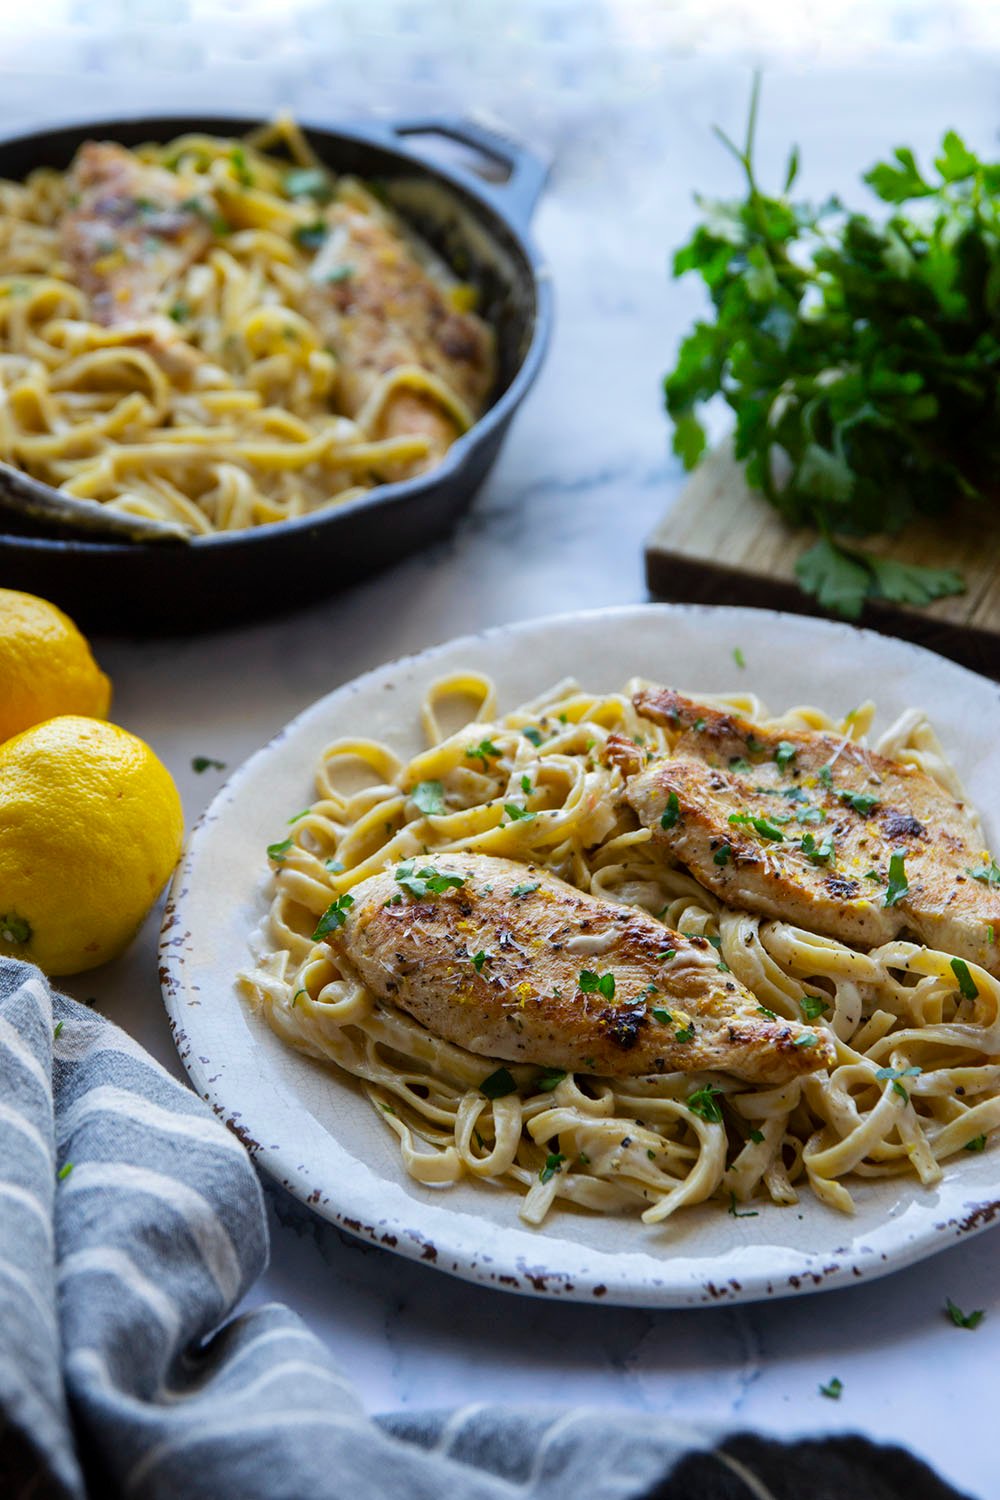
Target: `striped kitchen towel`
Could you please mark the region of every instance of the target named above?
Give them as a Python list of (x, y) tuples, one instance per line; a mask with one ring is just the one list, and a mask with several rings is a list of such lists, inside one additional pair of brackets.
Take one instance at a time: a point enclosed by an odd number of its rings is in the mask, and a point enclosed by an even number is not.
[[(861, 1444), (839, 1461), (832, 1445), (781, 1445), (740, 1437), (714, 1449), (710, 1438), (657, 1416), (585, 1411), (543, 1416), (476, 1405), (456, 1413), (371, 1419), (319, 1340), (286, 1308), (274, 1305), (233, 1317), (234, 1308), (266, 1264), (267, 1238), (260, 1187), (247, 1153), (202, 1104), (115, 1026), (51, 989), (36, 969), (0, 957), (0, 1497), (4, 1500), (117, 1500), (335, 1500), (511, 1500), (660, 1496), (664, 1500), (771, 1500), (789, 1494), (945, 1500), (955, 1494), (906, 1455)], [(783, 1482), (810, 1447), (812, 1482), (787, 1490)], [(827, 1488), (816, 1474), (841, 1474), (845, 1488)]]

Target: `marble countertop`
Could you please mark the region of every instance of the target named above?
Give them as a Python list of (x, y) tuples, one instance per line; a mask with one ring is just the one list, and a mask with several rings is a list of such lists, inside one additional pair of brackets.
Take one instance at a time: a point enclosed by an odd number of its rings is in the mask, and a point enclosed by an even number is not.
[[(192, 756), (212, 756), (234, 767), (310, 701), (370, 666), (457, 634), (534, 614), (643, 599), (642, 542), (681, 484), (661, 414), (659, 380), (698, 302), (697, 288), (670, 284), (666, 259), (692, 220), (691, 190), (719, 194), (736, 187), (735, 170), (709, 133), (713, 120), (739, 132), (749, 83), (746, 63), (692, 51), (595, 3), (508, 6), (492, 40), (473, 7), (442, 4), (434, 37), (421, 32), (420, 7), (399, 2), (386, 62), (371, 11), (345, 6), (352, 25), (334, 37), (329, 7), (292, 6), (287, 22), (299, 46), (241, 57), (238, 25), (230, 52), (208, 66), (180, 24), (154, 55), (138, 22), (125, 50), (101, 50), (100, 35), (114, 32), (117, 5), (78, 5), (90, 28), (63, 27), (44, 63), (21, 35), (17, 70), (0, 62), (0, 128), (128, 109), (211, 105), (262, 111), (289, 103), (305, 117), (334, 120), (371, 111), (485, 113), (552, 153), (555, 167), (534, 228), (556, 284), (557, 322), (549, 360), (473, 510), (452, 538), (360, 588), (281, 620), (198, 639), (154, 642), (100, 639), (95, 649), (115, 682), (115, 719), (150, 740), (178, 779), (190, 824), (224, 780), (224, 772), (193, 773)], [(767, 1305), (655, 1313), (517, 1299), (471, 1287), (353, 1240), (269, 1188), (273, 1262), (252, 1300), (284, 1299), (320, 1331), (373, 1410), (464, 1403), (471, 1393), (534, 1406), (586, 1402), (793, 1433), (856, 1430), (911, 1446), (960, 1486), (985, 1497), (994, 1483), (992, 1394), (1000, 1351), (1000, 1290), (996, 1233), (987, 1233), (881, 1282)], [(767, 74), (759, 145), (764, 171), (776, 173), (793, 137), (803, 150), (802, 193), (854, 192), (859, 169), (904, 139), (926, 151), (949, 125), (987, 149), (996, 141), (1000, 103), (989, 56), (932, 57), (887, 33), (875, 63), (781, 60)], [(179, 1073), (157, 988), (154, 917), (120, 962), (66, 985), (119, 1022)], [(942, 1313), (945, 1296), (988, 1314), (976, 1333), (954, 1328)], [(839, 1403), (821, 1397), (817, 1387), (837, 1375), (845, 1386)], [(279, 8), (258, 8), (274, 35)]]

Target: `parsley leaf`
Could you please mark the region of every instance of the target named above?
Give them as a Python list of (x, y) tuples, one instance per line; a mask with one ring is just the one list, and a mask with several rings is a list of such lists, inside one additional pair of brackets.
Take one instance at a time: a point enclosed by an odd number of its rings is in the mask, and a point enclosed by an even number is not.
[(985, 1149), (987, 1138), (985, 1134), (980, 1134), (969, 1141), (964, 1145), (963, 1149), (972, 1153), (981, 1152)]
[(737, 646), (733, 648), (733, 659), (737, 667), (744, 670), (746, 666), (746, 661), (745, 656), (741, 648)]
[(756, 1128), (749, 1131), (749, 1140), (755, 1144), (760, 1144), (764, 1142), (765, 1138), (763, 1132)]
[(796, 757), (797, 753), (797, 747), (790, 742), (785, 741), (781, 741), (776, 749), (775, 760), (780, 770), (786, 769)]
[(520, 821), (533, 820), (537, 814), (515, 804), (508, 802), (504, 804), (504, 811), (512, 822)]
[(834, 1400), (839, 1400), (843, 1391), (843, 1383), (838, 1377), (834, 1377), (826, 1384), (820, 1384), (819, 1389), (819, 1393), (825, 1397)]
[(541, 730), (533, 726), (527, 726), (521, 730), (522, 735), (538, 748), (543, 743), (543, 736)]
[(596, 972), (584, 970), (579, 974), (578, 985), (581, 992), (586, 993), (599, 993), (609, 1000), (614, 999), (616, 986), (614, 975), (610, 972), (600, 976)]
[(889, 877), (883, 905), (887, 907), (893, 906), (908, 893), (909, 886), (905, 871), (904, 857), (903, 853), (897, 851), (891, 855), (889, 866)]
[(960, 992), (963, 998), (971, 1000), (978, 998), (979, 991), (966, 962), (958, 957), (950, 960), (950, 966), (958, 982)]
[(776, 842), (784, 842), (784, 836), (778, 827), (767, 819), (745, 813), (730, 814), (728, 820), (730, 825), (753, 828), (763, 839)]
[(316, 929), (313, 934), (313, 940), (318, 941), (327, 935), (332, 931), (341, 927), (345, 924), (347, 911), (354, 905), (354, 898), (347, 894), (343, 894), (327, 907), (320, 919)]
[(727, 844), (723, 844), (720, 848), (716, 850), (713, 856), (713, 862), (719, 866), (725, 866), (728, 862), (732, 852), (731, 846)]
[(472, 955), (470, 960), (476, 972), (481, 973), (487, 958), (486, 954), (483, 950), (479, 950), (476, 954)]
[(479, 744), (467, 747), (465, 753), (467, 758), (481, 759), (484, 771), (488, 770), (488, 758), (498, 759), (503, 752), (489, 739), (485, 738)]
[(723, 1117), (721, 1109), (716, 1101), (723, 1096), (723, 1091), (708, 1084), (690, 1094), (685, 1102), (690, 1111), (710, 1123), (721, 1123)]
[(428, 780), (416, 784), (411, 791), (410, 795), (417, 808), (426, 815), (439, 815), (445, 812), (443, 786), (440, 780)]
[(995, 860), (991, 860), (987, 863), (984, 857), (984, 864), (979, 870), (967, 869), (967, 873), (975, 880), (989, 887), (995, 887), (1000, 886), (1000, 869)]
[(268, 858), (279, 863), (284, 861), (285, 856), (293, 845), (293, 839), (290, 837), (282, 841), (268, 845), (266, 851)]
[(541, 1092), (551, 1092), (568, 1076), (565, 1070), (549, 1068), (536, 1080), (536, 1088)]
[(650, 1013), (655, 1020), (661, 1024), (668, 1025), (673, 1023), (673, 1015), (667, 1010), (660, 1008), (653, 1008)]
[(807, 833), (800, 839), (800, 849), (813, 864), (827, 863), (833, 857), (835, 850), (834, 840), (832, 834), (827, 834), (818, 845), (812, 833)]
[(523, 897), (532, 894), (540, 888), (540, 882), (521, 882), (512, 889), (512, 896), (517, 897)]
[(567, 1158), (562, 1153), (556, 1152), (548, 1155), (539, 1175), (540, 1182), (547, 1183), (560, 1172), (562, 1164)]
[(226, 763), (220, 760), (205, 756), (194, 756), (191, 762), (192, 770), (197, 774), (201, 774), (210, 769), (221, 771), (226, 770)]
[(815, 1020), (821, 1017), (829, 1008), (829, 1002), (819, 996), (805, 995), (800, 1002), (800, 1007), (804, 1016), (808, 1020)]
[(839, 794), (841, 802), (848, 806), (864, 817), (878, 804), (879, 800), (877, 796), (870, 794), (845, 791)]
[(981, 1309), (966, 1314), (948, 1297), (945, 1306), (947, 1314), (954, 1325), (959, 1328), (974, 1330), (981, 1324), (985, 1316), (985, 1311)]
[(465, 885), (465, 877), (442, 873), (432, 866), (426, 866), (414, 872), (415, 861), (411, 860), (397, 866), (394, 879), (410, 894), (419, 900), (429, 894), (443, 894), (450, 889), (458, 889)]
[(811, 1047), (817, 1044), (818, 1038), (813, 1032), (804, 1032), (794, 1039), (793, 1044), (797, 1047)]
[(481, 1092), (489, 1099), (493, 1100), (504, 1097), (516, 1092), (517, 1088), (514, 1078), (506, 1067), (501, 1066), (483, 1080), (479, 1087)]
[(678, 797), (675, 791), (671, 791), (668, 796), (665, 809), (660, 820), (660, 826), (664, 829), (669, 829), (675, 826), (679, 820), (680, 814)]

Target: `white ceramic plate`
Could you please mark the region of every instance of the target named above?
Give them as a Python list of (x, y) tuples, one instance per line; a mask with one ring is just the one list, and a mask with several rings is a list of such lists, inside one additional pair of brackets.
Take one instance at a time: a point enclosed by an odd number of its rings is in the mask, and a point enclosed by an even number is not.
[[(497, 682), (502, 712), (569, 674), (596, 690), (620, 688), (632, 673), (701, 691), (756, 690), (773, 711), (810, 701), (839, 716), (870, 695), (879, 703), (878, 728), (910, 704), (928, 710), (995, 842), (1000, 828), (1000, 688), (918, 647), (839, 624), (758, 610), (672, 606), (640, 606), (552, 617), (468, 637), (380, 668), (340, 688), (304, 712), (232, 777), (196, 827), (167, 905), (162, 944), (164, 994), (178, 1048), (195, 1087), (248, 1146), (259, 1165), (317, 1213), (366, 1239), (464, 1278), (509, 1290), (644, 1306), (701, 1305), (787, 1295), (880, 1275), (922, 1258), (987, 1225), (1000, 1211), (1000, 1148), (962, 1157), (931, 1192), (900, 1178), (853, 1186), (858, 1212), (848, 1219), (804, 1195), (797, 1208), (763, 1207), (757, 1217), (732, 1218), (715, 1203), (687, 1210), (658, 1228), (632, 1219), (557, 1212), (537, 1231), (521, 1224), (516, 1194), (478, 1182), (438, 1190), (420, 1186), (403, 1173), (394, 1139), (348, 1079), (286, 1049), (238, 997), (233, 977), (248, 961), (248, 937), (265, 911), (266, 845), (278, 836), (288, 814), (311, 801), (313, 768), (326, 741), (349, 732), (382, 738), (405, 756), (420, 748), (417, 706), (429, 681), (460, 666), (488, 671)], [(747, 661), (742, 671), (733, 660), (737, 645)]]

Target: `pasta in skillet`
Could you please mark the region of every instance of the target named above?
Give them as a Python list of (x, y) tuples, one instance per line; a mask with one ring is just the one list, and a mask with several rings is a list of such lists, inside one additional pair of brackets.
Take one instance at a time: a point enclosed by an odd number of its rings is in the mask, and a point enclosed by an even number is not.
[(383, 482), (408, 477), (434, 465), (484, 410), (496, 373), (492, 330), (474, 312), (475, 297), (363, 182), (326, 171), (294, 123), (284, 118), (243, 141), (196, 135), (131, 150), (109, 142), (87, 142), (67, 172), (39, 168), (23, 183), (0, 181), (0, 459), (73, 497), (180, 526), (197, 535), (282, 521), (346, 502)]
[[(473, 1177), (503, 1182), (522, 1195), (521, 1216), (538, 1225), (554, 1206), (639, 1215), (656, 1224), (684, 1206), (714, 1200), (734, 1213), (756, 1212), (741, 1205), (792, 1204), (805, 1189), (833, 1208), (850, 1212), (853, 1186), (864, 1179), (905, 1174), (933, 1186), (947, 1160), (981, 1148), (1000, 1121), (1000, 982), (983, 968), (962, 965), (976, 992), (971, 1000), (948, 953), (898, 939), (866, 952), (783, 921), (727, 907), (682, 869), (671, 865), (628, 805), (608, 741), (616, 733), (642, 746), (649, 761), (669, 754), (669, 737), (634, 708), (631, 691), (596, 696), (567, 681), (510, 713), (499, 714), (491, 681), (471, 673), (437, 682), (422, 706), (428, 748), (405, 764), (382, 742), (340, 739), (325, 750), (317, 770), (317, 800), (270, 850), (275, 887), (256, 962), (240, 983), (282, 1040), (353, 1075), (398, 1142), (405, 1169), (419, 1182), (442, 1185)], [(555, 872), (581, 891), (640, 907), (677, 932), (703, 936), (716, 948), (719, 966), (751, 990), (764, 1014), (810, 1025), (834, 1041), (835, 1065), (772, 1087), (748, 1083), (721, 1071), (620, 1078), (509, 1063), (512, 1088), (496, 1093), (496, 1062), (443, 1040), (339, 971), (327, 943), (312, 936), (321, 917), (376, 871), (458, 850), (500, 856)], [(917, 766), (952, 795), (961, 795), (957, 779), (923, 714), (905, 714), (874, 746), (903, 765)], [(817, 708), (798, 708), (773, 718), (755, 697), (700, 698), (699, 702), (740, 712), (776, 731), (826, 730), (863, 743), (875, 713), (870, 703), (836, 724)], [(476, 711), (457, 732), (446, 733), (443, 717), (467, 699)]]

